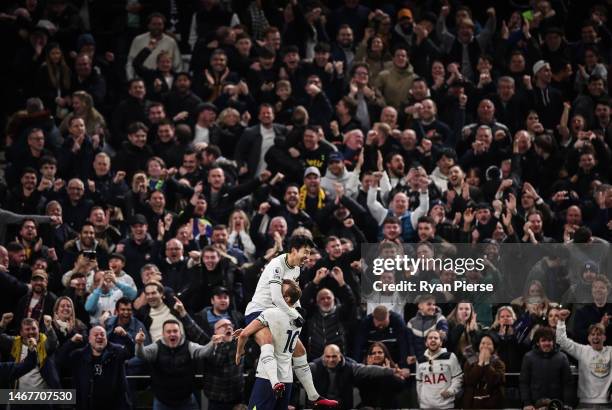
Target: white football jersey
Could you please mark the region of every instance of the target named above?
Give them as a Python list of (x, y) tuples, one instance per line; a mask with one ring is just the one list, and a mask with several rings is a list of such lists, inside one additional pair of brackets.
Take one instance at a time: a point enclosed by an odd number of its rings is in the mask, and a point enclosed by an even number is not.
[[(269, 329), (272, 335), (274, 350), (274, 355), (277, 361), (277, 373), (279, 382), (288, 383), (292, 383), (293, 379), (292, 362), (293, 352), (297, 342), (301, 329), (294, 326), (288, 315), (279, 308), (274, 307), (266, 310), (261, 313), (257, 319)], [(268, 379), (268, 378), (260, 360), (256, 372), (257, 377)]]
[(253, 297), (247, 306), (245, 314), (248, 315), (257, 312), (261, 312), (269, 308), (275, 307), (271, 295), (270, 284), (275, 283), (282, 285), (283, 279), (290, 279), (297, 282), (300, 274), (300, 266), (289, 267), (287, 263), (287, 254), (282, 254), (272, 259), (265, 267), (260, 277)]

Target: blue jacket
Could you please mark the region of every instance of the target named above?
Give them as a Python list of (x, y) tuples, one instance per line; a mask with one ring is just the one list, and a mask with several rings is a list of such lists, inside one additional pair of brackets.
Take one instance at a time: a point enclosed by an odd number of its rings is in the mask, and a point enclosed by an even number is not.
[(36, 367), (37, 359), (37, 355), (36, 351), (30, 351), (23, 362), (18, 363), (12, 362), (0, 362), (0, 388), (4, 388), (11, 385), (13, 381), (21, 377)]
[[(141, 328), (145, 334), (144, 346), (151, 344), (151, 339), (148, 331), (144, 324), (139, 320), (135, 317), (133, 315), (127, 327), (124, 326), (123, 328), (133, 340)], [(121, 337), (117, 335), (112, 331), (118, 326), (118, 318), (116, 315), (110, 317), (106, 322), (105, 326), (109, 342), (115, 343), (120, 345), (124, 345), (126, 338)]]
[(434, 329), (445, 332), (448, 336), (448, 323), (446, 319), (442, 314), (440, 309), (436, 307), (436, 313), (432, 316), (425, 316), (418, 312), (407, 324), (407, 330), (409, 337), (410, 345), (413, 349), (412, 355), (416, 356), (418, 360), (423, 357), (425, 350), (425, 336), (428, 331)]
[[(134, 341), (129, 337), (123, 337), (125, 346), (109, 343), (102, 354), (100, 376), (97, 380), (100, 384), (95, 389), (106, 392), (107, 408), (118, 410), (128, 410), (132, 408), (125, 368), (125, 361), (134, 356)], [(76, 409), (83, 410), (90, 409), (93, 389), (92, 383), (94, 371), (94, 366), (91, 346), (80, 347), (81, 345), (68, 340), (58, 351), (55, 359), (58, 366), (64, 366), (70, 369), (73, 385), (76, 390)]]
[(389, 326), (384, 329), (378, 329), (374, 326), (372, 313), (362, 320), (356, 333), (353, 354), (353, 358), (358, 362), (362, 362), (365, 354), (366, 350), (372, 342), (377, 341), (384, 342), (389, 350), (394, 361), (401, 367), (407, 367), (406, 359), (411, 351), (407, 334), (406, 327), (401, 316), (394, 312), (389, 311)]

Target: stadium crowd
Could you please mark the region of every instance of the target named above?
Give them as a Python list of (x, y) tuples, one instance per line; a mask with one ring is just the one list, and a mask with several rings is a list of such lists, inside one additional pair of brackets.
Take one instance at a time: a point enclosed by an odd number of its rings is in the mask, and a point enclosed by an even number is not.
[[(236, 366), (233, 331), (244, 326), (244, 313), (265, 264), (289, 249), (287, 241), (295, 234), (311, 237), (316, 244), (300, 276), (305, 324), (300, 334), (319, 394), (340, 401), (340, 408), (542, 408), (556, 400), (582, 408), (612, 408), (612, 337), (608, 249), (600, 259), (571, 260), (563, 251), (545, 252), (548, 245), (591, 244), (607, 246), (612, 237), (612, 127), (609, 66), (612, 59), (609, 1), (495, 0), (307, 0), (7, 0), (0, 5), (1, 50), (6, 59), (0, 66), (0, 124), (3, 128), (4, 178), (0, 184), (0, 355), (3, 386), (20, 390), (75, 387), (78, 409), (127, 409), (141, 405), (142, 391), (152, 391), (154, 409), (193, 409), (200, 405), (194, 393), (203, 388), (210, 409), (246, 409), (259, 351), (251, 342), (244, 361)], [(497, 256), (506, 245), (524, 244), (541, 256), (525, 259), (520, 275), (508, 267), (518, 261), (491, 257), (485, 271), (466, 278), (511, 290), (516, 297), (500, 303), (447, 294), (425, 294), (410, 298), (390, 292), (368, 295), (362, 281), (364, 243), (378, 244), (381, 253), (427, 252), (443, 244), (481, 244)], [(409, 273), (437, 284), (458, 279), (453, 270)], [(384, 272), (382, 281), (400, 281), (407, 272)], [(307, 405), (294, 393), (295, 408)], [(128, 375), (151, 375), (128, 381)]]

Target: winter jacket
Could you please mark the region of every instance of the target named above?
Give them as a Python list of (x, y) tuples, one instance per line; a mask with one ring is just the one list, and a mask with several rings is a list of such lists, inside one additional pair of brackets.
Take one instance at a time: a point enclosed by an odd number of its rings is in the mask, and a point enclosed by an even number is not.
[(204, 358), (212, 353), (213, 349), (212, 342), (204, 346), (187, 341), (183, 338), (176, 348), (171, 348), (164, 343), (163, 339), (145, 347), (140, 344), (136, 344), (136, 356), (150, 364), (152, 379), (151, 385), (156, 399), (168, 406), (182, 405), (192, 394), (195, 389), (195, 369), (196, 361)]
[(37, 356), (36, 351), (30, 351), (26, 357), (25, 361), (14, 363), (16, 362), (0, 362), (0, 386), (4, 387), (13, 383), (17, 379), (26, 374), (30, 371), (36, 366), (37, 360)]
[(142, 267), (143, 266), (148, 263), (158, 263), (160, 253), (162, 244), (152, 239), (149, 235), (142, 243), (138, 244), (131, 238), (124, 239), (119, 243), (124, 245), (124, 249), (122, 253), (126, 259), (126, 265), (124, 270), (130, 274), (134, 280), (138, 289), (142, 289), (143, 286), (139, 272)]
[(65, 366), (69, 368), (72, 374), (72, 380), (76, 393), (76, 408), (86, 410), (96, 406), (95, 401), (103, 394), (105, 398), (105, 404), (109, 409), (126, 410), (131, 409), (131, 404), (128, 385), (125, 370), (125, 361), (134, 356), (134, 343), (130, 336), (122, 337), (124, 345), (108, 343), (98, 362), (94, 357), (91, 346), (80, 347), (80, 345), (69, 340), (58, 352), (55, 359), (58, 366)]
[[(37, 344), (38, 359), (37, 364), (40, 374), (47, 386), (47, 388), (54, 389), (60, 388), (60, 381), (56, 366), (54, 361), (51, 357), (58, 347), (57, 337), (52, 327), (43, 334), (41, 331)], [(10, 357), (11, 361), (15, 362), (20, 359), (21, 349), (27, 348), (21, 341), (21, 337), (10, 336), (3, 333), (5, 329), (0, 328), (0, 351), (8, 353), (5, 357)]]
[(466, 363), (464, 367), (464, 392), (462, 401), (464, 409), (485, 409), (502, 408), (504, 400), (505, 365), (496, 354), (491, 359), (490, 363), (484, 366), (480, 366), (477, 362), (471, 363)]
[[(330, 399), (334, 399), (339, 401), (339, 409), (345, 410), (354, 408), (353, 401), (353, 389), (357, 383), (370, 381), (393, 376), (393, 369), (381, 367), (382, 366), (360, 364), (349, 358), (343, 357), (339, 364), (333, 369), (326, 368), (321, 357), (310, 363), (314, 384), (317, 391), (323, 396)], [(332, 385), (335, 386), (334, 392), (329, 390)], [(332, 384), (330, 378), (335, 378), (335, 383)]]
[[(453, 408), (455, 396), (458, 396), (461, 391), (463, 379), (463, 372), (455, 355), (444, 348), (440, 348), (434, 355), (428, 349), (418, 360), (416, 373), (417, 391), (420, 408), (430, 408), (440, 409)], [(447, 391), (453, 395), (445, 399), (439, 394), (443, 391)]]
[(521, 399), (524, 406), (534, 405), (539, 399), (558, 399), (566, 403), (571, 402), (571, 373), (569, 363), (566, 355), (556, 350), (546, 353), (541, 351), (536, 345), (533, 349), (524, 356), (519, 379)]
[(105, 292), (100, 288), (96, 288), (88, 297), (85, 303), (85, 308), (90, 314), (90, 322), (92, 325), (99, 324), (100, 317), (103, 315), (104, 311), (115, 312), (115, 306), (117, 301), (122, 297), (126, 297), (131, 300), (135, 299), (137, 295), (136, 290), (129, 286), (121, 282), (117, 282), (112, 288)]
[(565, 322), (560, 320), (557, 324), (556, 333), (556, 341), (563, 350), (578, 360), (579, 375), (578, 380), (578, 396), (581, 404), (602, 404), (610, 402), (610, 388), (612, 384), (612, 374), (611, 370), (612, 360), (612, 347), (606, 346), (600, 351), (595, 350), (590, 346), (577, 343), (567, 337)]
[(424, 316), (421, 312), (417, 312), (416, 316), (408, 321), (407, 325), (409, 344), (413, 349), (413, 353), (417, 358), (421, 358), (425, 352), (425, 336), (427, 332), (434, 329), (448, 333), (448, 323), (446, 319), (442, 314), (441, 310), (437, 306), (436, 313), (432, 316)]
[(397, 363), (402, 367), (406, 367), (406, 359), (411, 351), (410, 343), (407, 335), (406, 328), (400, 315), (394, 312), (389, 312), (389, 325), (383, 329), (379, 329), (374, 326), (372, 313), (364, 318), (363, 318), (356, 333), (354, 346), (353, 357), (359, 360), (363, 359), (366, 349), (371, 343), (376, 341), (383, 342), (389, 350), (392, 358)]
[(376, 86), (384, 97), (387, 104), (399, 109), (401, 104), (410, 96), (409, 91), (416, 76), (413, 70), (413, 66), (409, 64), (403, 68), (399, 68), (394, 65), (389, 69), (380, 72), (376, 81)]
[(323, 312), (319, 309), (314, 300), (317, 293), (323, 288), (310, 281), (303, 289), (302, 303), (304, 308), (311, 314), (307, 317), (306, 326), (306, 331), (302, 330), (302, 335), (306, 341), (305, 346), (308, 346), (308, 353), (309, 357), (313, 358), (322, 356), (324, 348), (329, 344), (337, 344), (342, 352), (347, 352), (347, 331), (349, 322), (353, 320), (355, 316), (355, 297), (349, 285), (339, 287), (335, 296), (338, 302), (330, 312)]
[(341, 175), (337, 176), (327, 169), (325, 175), (321, 180), (321, 187), (325, 190), (327, 195), (329, 195), (330, 199), (335, 198), (335, 184), (340, 184), (344, 187), (346, 195), (353, 199), (357, 196), (359, 184), (359, 173), (351, 172), (344, 169)]

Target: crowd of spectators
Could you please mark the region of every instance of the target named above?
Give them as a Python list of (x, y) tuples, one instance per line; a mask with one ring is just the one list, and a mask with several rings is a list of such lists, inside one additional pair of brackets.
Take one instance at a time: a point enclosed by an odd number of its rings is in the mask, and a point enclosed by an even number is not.
[[(0, 360), (22, 366), (2, 365), (2, 381), (20, 390), (74, 386), (79, 409), (129, 409), (136, 404), (137, 391), (151, 390), (155, 409), (198, 407), (194, 391), (202, 387), (211, 409), (239, 409), (248, 399), (259, 349), (250, 345), (245, 361), (235, 366), (233, 331), (244, 326), (244, 311), (266, 262), (287, 250), (288, 239), (296, 234), (312, 237), (317, 245), (299, 277), (306, 322), (301, 334), (318, 392), (344, 408), (540, 408), (555, 400), (593, 408), (609, 407), (612, 363), (609, 251), (602, 258), (571, 260), (558, 251), (525, 262), (522, 274), (510, 276), (507, 259), (490, 257), (485, 272), (465, 280), (491, 282), (519, 296), (500, 304), (435, 293), (408, 299), (392, 291), (369, 296), (362, 285), (362, 243), (378, 243), (382, 252), (403, 252), (406, 246), (420, 254), (440, 244), (484, 244), (495, 256), (505, 244), (526, 244), (537, 250), (549, 244), (608, 244), (612, 237), (612, 126), (609, 65), (612, 60), (609, 1), (368, 0), (8, 0), (0, 5), (1, 50), (6, 59), (0, 67), (2, 145), (5, 161), (0, 189)], [(439, 284), (457, 280), (455, 271), (427, 271), (416, 276)], [(392, 284), (416, 272), (384, 272), (381, 281)], [(128, 379), (125, 375), (151, 375), (151, 379)], [(577, 384), (570, 366), (578, 365)]]

